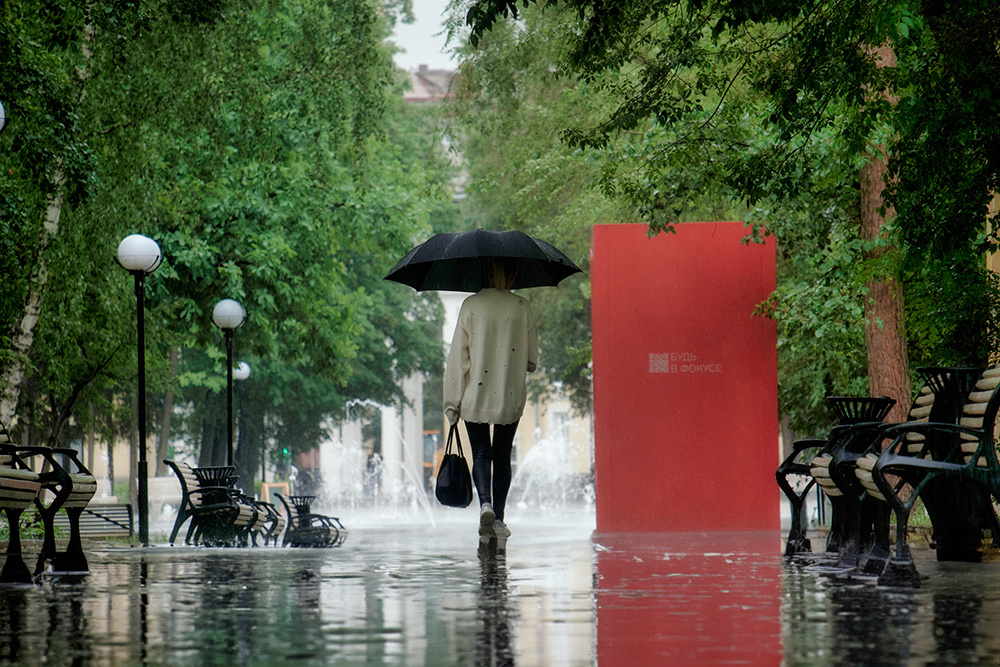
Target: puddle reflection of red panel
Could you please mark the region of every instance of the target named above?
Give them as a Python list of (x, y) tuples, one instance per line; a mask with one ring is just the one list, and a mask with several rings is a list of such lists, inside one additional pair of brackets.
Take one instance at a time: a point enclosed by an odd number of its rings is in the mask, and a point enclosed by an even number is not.
[(595, 535), (598, 574), (596, 582), (598, 657), (599, 667), (692, 666), (734, 665), (779, 666), (782, 660), (780, 609), (780, 537), (774, 533), (749, 532), (745, 533), (626, 533)]

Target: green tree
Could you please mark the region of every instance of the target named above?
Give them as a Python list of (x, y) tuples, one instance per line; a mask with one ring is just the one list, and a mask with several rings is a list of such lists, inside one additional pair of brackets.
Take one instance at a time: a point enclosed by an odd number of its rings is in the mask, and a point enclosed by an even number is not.
[[(811, 246), (795, 247), (779, 219), (800, 220), (801, 204), (827, 192), (830, 204), (812, 210), (807, 230), (830, 218), (853, 221), (853, 229), (834, 226), (819, 237), (830, 241), (816, 248), (833, 261), (814, 262), (814, 268), (842, 266), (843, 250), (851, 249), (848, 283), (858, 302), (880, 304), (866, 315), (872, 392), (893, 394), (905, 407), (909, 388), (878, 378), (885, 367), (906, 365), (902, 323), (889, 324), (894, 303), (901, 308), (901, 298), (882, 288), (903, 283), (916, 298), (906, 315), (920, 333), (910, 356), (981, 363), (986, 357), (993, 288), (981, 269), (984, 251), (994, 243), (985, 233), (986, 204), (996, 187), (996, 32), (989, 27), (993, 3), (845, 2), (831, 6), (811, 1), (749, 3), (623, 0), (607, 3), (572, 0), (557, 5), (575, 13), (575, 21), (565, 23), (562, 41), (568, 45), (560, 67), (613, 92), (613, 103), (596, 123), (576, 122), (566, 125), (564, 135), (572, 145), (607, 150), (614, 140), (652, 128), (664, 142), (626, 142), (631, 161), (616, 160), (622, 151), (609, 151), (603, 176), (606, 192), (636, 203), (654, 232), (680, 220), (685, 182), (698, 183), (745, 204), (751, 221), (765, 220), (787, 257)], [(513, 0), (483, 0), (469, 4), (470, 43), (485, 44), (488, 30), (499, 31), (501, 16), (524, 17)], [(971, 309), (960, 314), (929, 305), (962, 295)], [(669, 167), (686, 161), (692, 175), (678, 186)], [(884, 331), (897, 341), (889, 353), (872, 342)], [(828, 311), (830, 323), (858, 309), (837, 307)], [(860, 187), (862, 194), (844, 206), (844, 193)], [(808, 312), (797, 307), (779, 312), (787, 317)], [(837, 157), (833, 164), (813, 162), (822, 155)], [(810, 330), (804, 320), (785, 331)], [(886, 168), (874, 168), (885, 158), (881, 146), (890, 157)], [(854, 230), (873, 220), (861, 236)]]
[[(580, 119), (597, 117), (608, 101), (599, 88), (553, 72), (562, 52), (560, 33), (565, 13), (529, 11), (521, 27), (501, 26), (481, 42), (479, 49), (463, 48), (463, 61), (455, 99), (447, 104), (451, 142), (466, 159), (469, 180), (460, 210), (467, 228), (518, 229), (553, 242), (587, 272), (591, 231), (593, 224), (639, 220), (617, 202), (607, 199), (594, 185), (601, 173), (596, 151), (571, 147), (559, 139), (562, 128)], [(535, 395), (551, 390), (554, 382), (560, 382), (576, 409), (582, 412), (590, 409), (590, 329), (589, 284), (584, 274), (567, 279), (557, 288), (538, 288), (530, 292), (540, 331), (539, 367), (546, 379), (531, 386)]]
[(29, 358), (51, 271), (48, 246), (59, 234), (63, 208), (81, 202), (94, 179), (93, 156), (80, 124), (81, 110), (92, 71), (95, 51), (114, 59), (119, 57), (122, 49), (144, 22), (137, 5), (131, 2), (63, 3), (57, 6), (50, 3), (24, 0), (4, 4), (0, 18), (0, 66), (4, 70), (0, 94), (15, 123), (0, 139), (0, 148), (9, 161), (0, 176), (0, 208), (4, 243), (0, 247), (5, 291), (0, 303), (0, 326), (12, 333), (0, 353), (0, 423), (11, 424), (30, 362)]
[[(74, 84), (80, 36), (56, 48), (57, 35), (87, 35), (88, 11), (101, 13), (105, 5), (81, 5), (56, 18), (28, 2), (4, 5), (4, 63), (19, 66), (18, 76), (0, 82), (0, 99), (26, 119), (0, 136), (0, 146), (19, 159), (0, 180), (1, 206), (17, 215), (4, 220), (2, 267), (30, 266), (25, 248), (44, 259), (46, 276), (35, 343), (20, 351), (4, 345), (2, 365), (23, 364), (27, 379), (7, 385), (28, 388), (34, 400), (19, 407), (22, 427), (37, 429), (41, 441), (67, 440), (89, 425), (87, 405), (96, 407), (101, 426), (109, 414), (117, 418), (104, 432), (128, 432), (130, 419), (119, 398), (135, 393), (135, 308), (131, 279), (114, 263), (114, 249), (121, 237), (139, 230), (159, 241), (166, 260), (147, 281), (148, 390), (155, 405), (168, 386), (193, 412), (173, 429), (204, 446), (204, 460), (218, 461), (224, 430), (224, 351), (210, 312), (219, 298), (234, 297), (245, 305), (249, 319), (236, 335), (237, 356), (250, 361), (254, 374), (245, 389), (249, 440), (277, 440), (300, 452), (314, 445), (323, 419), (340, 415), (347, 398), (399, 401), (398, 375), (441, 364), (439, 336), (428, 335), (427, 321), (436, 315), (434, 302), (381, 284), (381, 277), (425, 230), (446, 194), (435, 181), (443, 165), (399, 154), (387, 132), (399, 114), (394, 98), (400, 84), (385, 42), (394, 11), (408, 12), (407, 3), (295, 1), (264, 4), (168, 1), (142, 5), (108, 5), (116, 28), (89, 36), (85, 83)], [(37, 242), (54, 172), (61, 163), (64, 175), (60, 233)], [(32, 286), (14, 271), (0, 308), (6, 327), (14, 327)], [(71, 123), (75, 161), (54, 154), (55, 133), (32, 115), (37, 110), (54, 125)], [(242, 470), (255, 471), (260, 454), (248, 447)], [(44, 104), (57, 108), (63, 116), (46, 117)], [(170, 368), (171, 351), (179, 350), (177, 371)]]

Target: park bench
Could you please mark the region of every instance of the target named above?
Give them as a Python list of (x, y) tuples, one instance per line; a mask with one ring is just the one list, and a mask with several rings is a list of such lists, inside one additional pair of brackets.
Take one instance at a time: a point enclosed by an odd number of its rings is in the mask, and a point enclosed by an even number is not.
[(254, 526), (250, 533), (251, 544), (257, 547), (257, 537), (261, 538), (266, 547), (269, 543), (277, 546), (277, 541), (286, 524), (284, 516), (270, 503), (258, 500), (252, 500), (253, 504), (257, 511), (257, 518)]
[[(44, 530), (42, 547), (38, 557), (35, 574), (40, 574), (44, 569), (52, 572), (81, 573), (89, 572), (89, 567), (82, 547), (81, 530), (81, 516), (95, 494), (98, 487), (96, 479), (80, 460), (76, 451), (69, 448), (40, 448), (22, 448), (30, 451), (29, 456), (41, 455), (51, 466), (52, 470), (40, 474), (42, 489), (34, 501), (42, 517)], [(69, 542), (64, 552), (57, 551), (55, 536), (55, 520), (60, 510), (64, 510), (70, 530)]]
[[(79, 529), (81, 536), (86, 537), (105, 538), (110, 537), (128, 539), (134, 535), (134, 514), (132, 506), (127, 504), (92, 504), (85, 508), (79, 518)], [(68, 515), (60, 513), (55, 516), (55, 527), (67, 530), (71, 527)]]
[[(8, 487), (18, 485), (26, 489), (38, 482), (39, 488), (31, 499), (41, 516), (43, 527), (43, 541), (34, 572), (36, 576), (44, 570), (63, 573), (87, 573), (89, 569), (82, 545), (80, 530), (80, 516), (97, 490), (97, 481), (80, 461), (74, 449), (13, 445), (4, 431), (0, 453), (4, 458), (4, 485)], [(61, 509), (65, 511), (70, 532), (70, 539), (65, 551), (58, 551), (55, 536), (55, 518)], [(8, 519), (12, 521), (14, 513), (19, 517), (24, 508), (17, 509), (21, 504), (22, 496), (14, 489), (9, 489), (12, 500)], [(9, 526), (16, 553), (20, 553), (19, 527), (14, 523)], [(35, 457), (44, 458), (43, 472), (32, 472), (31, 460)], [(16, 576), (23, 579), (23, 572), (17, 564), (20, 555), (11, 559), (12, 572), (20, 571)], [(31, 478), (31, 484), (17, 483), (14, 477)], [(13, 553), (9, 544), (8, 555)]]
[(261, 506), (255, 498), (244, 493), (240, 490), (237, 490), (236, 495), (239, 502), (251, 512), (250, 518), (245, 528), (240, 532), (239, 541), (240, 546), (257, 546), (257, 538), (267, 532), (268, 515), (265, 508)]
[(21, 546), (19, 525), (21, 514), (34, 503), (41, 487), (38, 475), (18, 456), (17, 448), (10, 444), (5, 432), (0, 434), (0, 508), (4, 511), (9, 529), (9, 535), (5, 561), (0, 576), (0, 583), (32, 583), (32, 575), (23, 560)]
[(775, 476), (779, 487), (789, 500), (791, 511), (791, 523), (786, 541), (785, 556), (789, 557), (801, 553), (811, 553), (812, 546), (803, 523), (803, 508), (807, 494), (817, 483), (811, 472), (812, 462), (827, 442), (823, 439), (801, 439), (794, 442), (792, 452), (777, 468)]
[(316, 496), (285, 496), (281, 494), (275, 494), (280, 500), (284, 506), (288, 516), (287, 525), (283, 542), (283, 546), (304, 547), (338, 547), (346, 540), (347, 531), (337, 518), (316, 514), (311, 511), (311, 505)]
[[(879, 580), (879, 584), (919, 586), (919, 576), (913, 563), (907, 540), (910, 514), (918, 498), (922, 499), (932, 523), (939, 560), (979, 560), (983, 529), (991, 530), (995, 545), (1000, 539), (1000, 525), (990, 496), (1000, 503), (1000, 466), (994, 432), (997, 413), (1000, 408), (1000, 368), (994, 367), (983, 371), (966, 397), (956, 419), (942, 420), (933, 414), (928, 422), (901, 424), (888, 428), (884, 435), (892, 442), (883, 450), (873, 447), (859, 462), (858, 475), (871, 494), (884, 498), (896, 514), (897, 525), (895, 550)], [(961, 395), (966, 387), (959, 383), (951, 388), (951, 394)]]
[(831, 464), (836, 460), (846, 460), (857, 447), (856, 442), (865, 438), (871, 425), (880, 426), (882, 420), (895, 402), (888, 398), (842, 397), (828, 397), (828, 401), (838, 420), (838, 425), (832, 429), (827, 439), (805, 439), (794, 442), (792, 452), (777, 469), (776, 476), (779, 486), (789, 499), (792, 508), (791, 525), (785, 551), (786, 557), (811, 553), (811, 544), (802, 525), (802, 508), (808, 491), (817, 484), (832, 506), (831, 526), (825, 552), (840, 552), (842, 546), (850, 541), (858, 524), (859, 512), (853, 500), (853, 493), (848, 489), (849, 496), (840, 488), (841, 474)]
[(169, 538), (169, 543), (173, 545), (182, 525), (190, 519), (190, 523), (184, 541), (185, 545), (200, 544), (215, 546), (226, 546), (232, 543), (235, 522), (242, 512), (231, 492), (231, 481), (235, 476), (235, 468), (230, 466), (210, 467), (193, 467), (186, 463), (164, 460), (165, 464), (174, 471), (180, 483), (182, 496), (176, 519)]
[(207, 546), (248, 546), (253, 540), (252, 535), (263, 530), (267, 522), (263, 517), (267, 511), (256, 506), (256, 501), (236, 487), (237, 477), (233, 466), (193, 467), (186, 463), (167, 460), (163, 462), (175, 471), (181, 485), (181, 501), (169, 541), (172, 546), (183, 523), (190, 518), (191, 522), (185, 538), (185, 544), (199, 544)]
[[(888, 556), (889, 512), (884, 503), (869, 497), (854, 473), (856, 462), (879, 437), (886, 424), (882, 421), (896, 403), (888, 397), (846, 397), (830, 396), (827, 400), (840, 422), (831, 431), (827, 444), (813, 461), (811, 471), (820, 487), (830, 500), (832, 510), (830, 534), (827, 541), (826, 552), (837, 554), (832, 564), (817, 564), (814, 568), (839, 573), (857, 570), (859, 574), (868, 574), (872, 571), (880, 572)], [(910, 418), (920, 418), (923, 406), (915, 411), (911, 409)], [(925, 400), (918, 397), (918, 404), (923, 405)]]
[[(852, 576), (882, 577), (890, 557), (890, 515), (892, 510), (871, 478), (871, 467), (881, 451), (888, 430), (901, 425), (861, 421), (850, 426), (834, 428), (834, 432), (845, 429), (849, 437), (839, 439), (830, 436), (835, 445), (827, 448), (814, 462), (813, 473), (835, 508), (827, 551), (837, 551), (836, 563), (813, 566), (814, 570), (843, 574), (853, 571)], [(960, 368), (921, 368), (916, 370), (927, 380), (913, 401), (906, 424), (912, 427), (930, 421), (955, 424), (960, 420), (965, 397), (979, 378), (980, 369), (964, 367)], [(939, 560), (947, 560), (948, 545), (953, 542), (947, 533), (961, 530), (953, 512), (950, 521), (940, 523), (943, 548), (938, 551)], [(908, 449), (916, 451), (922, 447), (926, 436), (911, 430), (905, 437)], [(843, 401), (839, 409), (860, 399), (831, 399)]]

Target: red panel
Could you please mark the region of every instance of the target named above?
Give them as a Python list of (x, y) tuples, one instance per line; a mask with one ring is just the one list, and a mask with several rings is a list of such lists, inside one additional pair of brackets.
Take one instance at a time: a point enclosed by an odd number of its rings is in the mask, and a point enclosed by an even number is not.
[(778, 457), (776, 324), (752, 313), (775, 289), (775, 256), (773, 243), (744, 246), (741, 223), (685, 223), (677, 226), (677, 233), (647, 238), (645, 225), (598, 225), (593, 229), (592, 295), (597, 526), (599, 532), (780, 529), (779, 505), (773, 476)]

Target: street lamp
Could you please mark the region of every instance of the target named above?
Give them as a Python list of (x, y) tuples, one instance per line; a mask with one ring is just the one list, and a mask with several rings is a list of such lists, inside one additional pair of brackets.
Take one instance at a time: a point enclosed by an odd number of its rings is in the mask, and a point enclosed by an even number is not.
[(233, 370), (233, 376), (234, 380), (244, 380), (248, 379), (251, 373), (250, 366), (246, 362), (240, 361)]
[[(226, 343), (227, 355), (227, 387), (228, 433), (227, 466), (233, 466), (234, 457), (233, 444), (233, 383), (232, 342), (235, 329), (242, 325), (246, 317), (246, 313), (241, 304), (231, 299), (223, 299), (217, 303), (213, 311), (213, 322), (223, 330)], [(247, 367), (247, 375), (249, 375), (249, 367)]]
[(1, 133), (7, 124), (7, 119), (5, 110), (1, 101), (0, 104), (0, 131)]
[(144, 286), (145, 276), (155, 271), (162, 261), (162, 254), (156, 242), (150, 238), (139, 234), (133, 234), (122, 240), (118, 249), (118, 262), (134, 276), (135, 293), (137, 304), (138, 355), (138, 443), (139, 447), (138, 468), (138, 508), (139, 538), (144, 547), (149, 545), (148, 506), (148, 470), (146, 462), (145, 350), (144, 331)]

